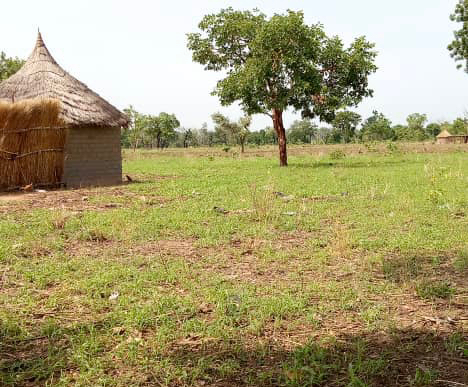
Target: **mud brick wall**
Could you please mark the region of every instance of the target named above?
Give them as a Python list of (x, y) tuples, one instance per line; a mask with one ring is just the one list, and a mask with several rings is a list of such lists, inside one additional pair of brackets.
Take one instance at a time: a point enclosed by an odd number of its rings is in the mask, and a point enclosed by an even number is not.
[(62, 181), (69, 187), (111, 185), (121, 183), (122, 179), (122, 160), (121, 155), (120, 132), (120, 128), (78, 128), (78, 129), (68, 129), (65, 151), (64, 172)]

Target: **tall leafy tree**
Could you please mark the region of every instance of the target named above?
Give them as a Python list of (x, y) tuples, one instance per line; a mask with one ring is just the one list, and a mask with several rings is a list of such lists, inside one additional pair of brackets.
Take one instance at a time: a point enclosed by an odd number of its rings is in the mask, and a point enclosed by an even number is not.
[(339, 142), (350, 143), (355, 134), (356, 130), (358, 126), (361, 121), (361, 116), (355, 112), (347, 111), (341, 111), (336, 114), (335, 118), (332, 122), (333, 127), (333, 131), (339, 135)]
[(346, 106), (353, 106), (372, 93), (368, 86), (368, 76), (376, 70), (374, 45), (366, 41), (363, 36), (357, 39), (346, 49), (339, 37), (327, 37), (321, 24), (305, 25), (303, 12), (289, 11), (285, 14), (276, 14), (270, 18), (257, 10), (249, 11), (236, 11), (228, 7), (218, 13), (205, 16), (199, 24), (201, 32), (188, 34), (188, 47), (192, 52), (194, 61), (204, 65), (206, 70), (224, 71), (228, 74), (218, 82), (213, 94), (219, 97), (222, 105), (228, 105), (237, 101), (248, 115), (260, 113), (271, 116), (278, 140), (281, 167), (287, 165), (286, 135), (283, 120), (283, 112), (291, 107), (295, 110), (301, 112), (303, 117), (317, 118), (329, 122), (334, 119), (335, 111)]
[(8, 58), (4, 52), (0, 52), (0, 82), (8, 78), (17, 72), (23, 65), (25, 61), (16, 57), (15, 58), (9, 57)]
[[(468, 72), (468, 0), (459, 0), (455, 8), (454, 13), (450, 15), (451, 20), (455, 22), (460, 23), (460, 29), (454, 32), (454, 40), (449, 44), (448, 48), (452, 57), (453, 57), (456, 62), (462, 62), (457, 65), (457, 68), (465, 67), (465, 72)], [(462, 64), (464, 61), (464, 65)]]

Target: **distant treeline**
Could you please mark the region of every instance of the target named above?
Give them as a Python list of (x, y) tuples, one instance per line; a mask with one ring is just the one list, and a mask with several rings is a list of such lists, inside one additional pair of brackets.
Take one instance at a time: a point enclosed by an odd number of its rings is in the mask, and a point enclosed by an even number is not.
[[(330, 127), (320, 127), (312, 121), (307, 119), (295, 121), (287, 131), (288, 142), (292, 144), (323, 144), (356, 143), (374, 141), (422, 141), (433, 140), (441, 131), (446, 130), (452, 134), (468, 134), (468, 114), (451, 122), (437, 122), (429, 123), (425, 114), (414, 113), (408, 116), (405, 125), (394, 125), (384, 114), (374, 111), (372, 115), (363, 121), (359, 114), (349, 111), (342, 111), (337, 113)], [(125, 110), (131, 121), (129, 128), (122, 131), (122, 146), (129, 148), (164, 148), (168, 147), (229, 146), (239, 145), (243, 148), (244, 144), (259, 145), (277, 144), (277, 135), (271, 126), (258, 131), (249, 131), (250, 117), (241, 117), (237, 123), (218, 113), (213, 114), (214, 130), (209, 130), (206, 123), (200, 128), (182, 128), (175, 115), (162, 112), (158, 116), (140, 114), (131, 107)]]

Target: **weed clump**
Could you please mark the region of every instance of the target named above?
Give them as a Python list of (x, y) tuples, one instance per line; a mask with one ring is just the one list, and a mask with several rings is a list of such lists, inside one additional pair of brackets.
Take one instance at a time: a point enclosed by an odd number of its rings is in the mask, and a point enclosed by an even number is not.
[(461, 333), (457, 332), (450, 336), (447, 341), (445, 345), (447, 350), (452, 353), (463, 357), (467, 357), (468, 359), (468, 341)]
[(438, 281), (424, 280), (417, 285), (416, 290), (418, 296), (424, 299), (434, 299), (438, 298), (443, 299), (449, 299), (455, 293), (455, 289), (447, 282), (443, 281)]
[(464, 250), (459, 253), (457, 258), (454, 263), (455, 269), (460, 272), (468, 272), (468, 250)]
[(273, 190), (270, 186), (263, 190), (259, 190), (256, 184), (251, 184), (250, 189), (251, 197), (254, 216), (257, 221), (263, 220), (265, 221), (270, 220), (273, 216), (272, 210), (274, 209), (274, 197)]

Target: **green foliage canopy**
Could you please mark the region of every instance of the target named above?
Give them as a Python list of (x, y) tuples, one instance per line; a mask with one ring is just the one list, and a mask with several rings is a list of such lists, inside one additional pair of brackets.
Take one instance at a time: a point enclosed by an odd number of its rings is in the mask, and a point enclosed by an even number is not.
[(289, 11), (285, 14), (276, 14), (270, 18), (257, 10), (249, 11), (235, 11), (230, 7), (217, 13), (205, 16), (199, 24), (201, 33), (188, 33), (188, 47), (193, 53), (193, 60), (204, 65), (206, 70), (226, 71), (226, 77), (218, 82), (213, 94), (219, 97), (222, 105), (229, 105), (237, 101), (248, 115), (262, 113), (271, 116), (280, 141), (281, 165), (286, 165), (286, 146), (282, 114), (289, 106), (301, 112), (304, 117), (312, 118), (316, 117), (328, 122), (333, 121), (336, 109), (358, 104), (364, 97), (373, 95), (368, 86), (368, 76), (376, 71), (374, 46), (363, 37), (358, 38), (346, 49), (339, 37), (327, 37), (321, 24), (305, 25), (303, 12)]
[[(452, 57), (453, 57), (456, 62), (464, 62), (465, 70), (468, 74), (468, 0), (459, 0), (456, 6), (454, 13), (450, 16), (451, 20), (461, 24), (460, 29), (454, 32), (454, 40), (449, 44), (448, 48)], [(464, 64), (460, 63), (457, 66), (457, 68), (462, 68)]]
[(0, 82), (8, 78), (17, 72), (23, 65), (25, 61), (18, 58), (7, 57), (5, 53), (4, 52), (0, 52)]

